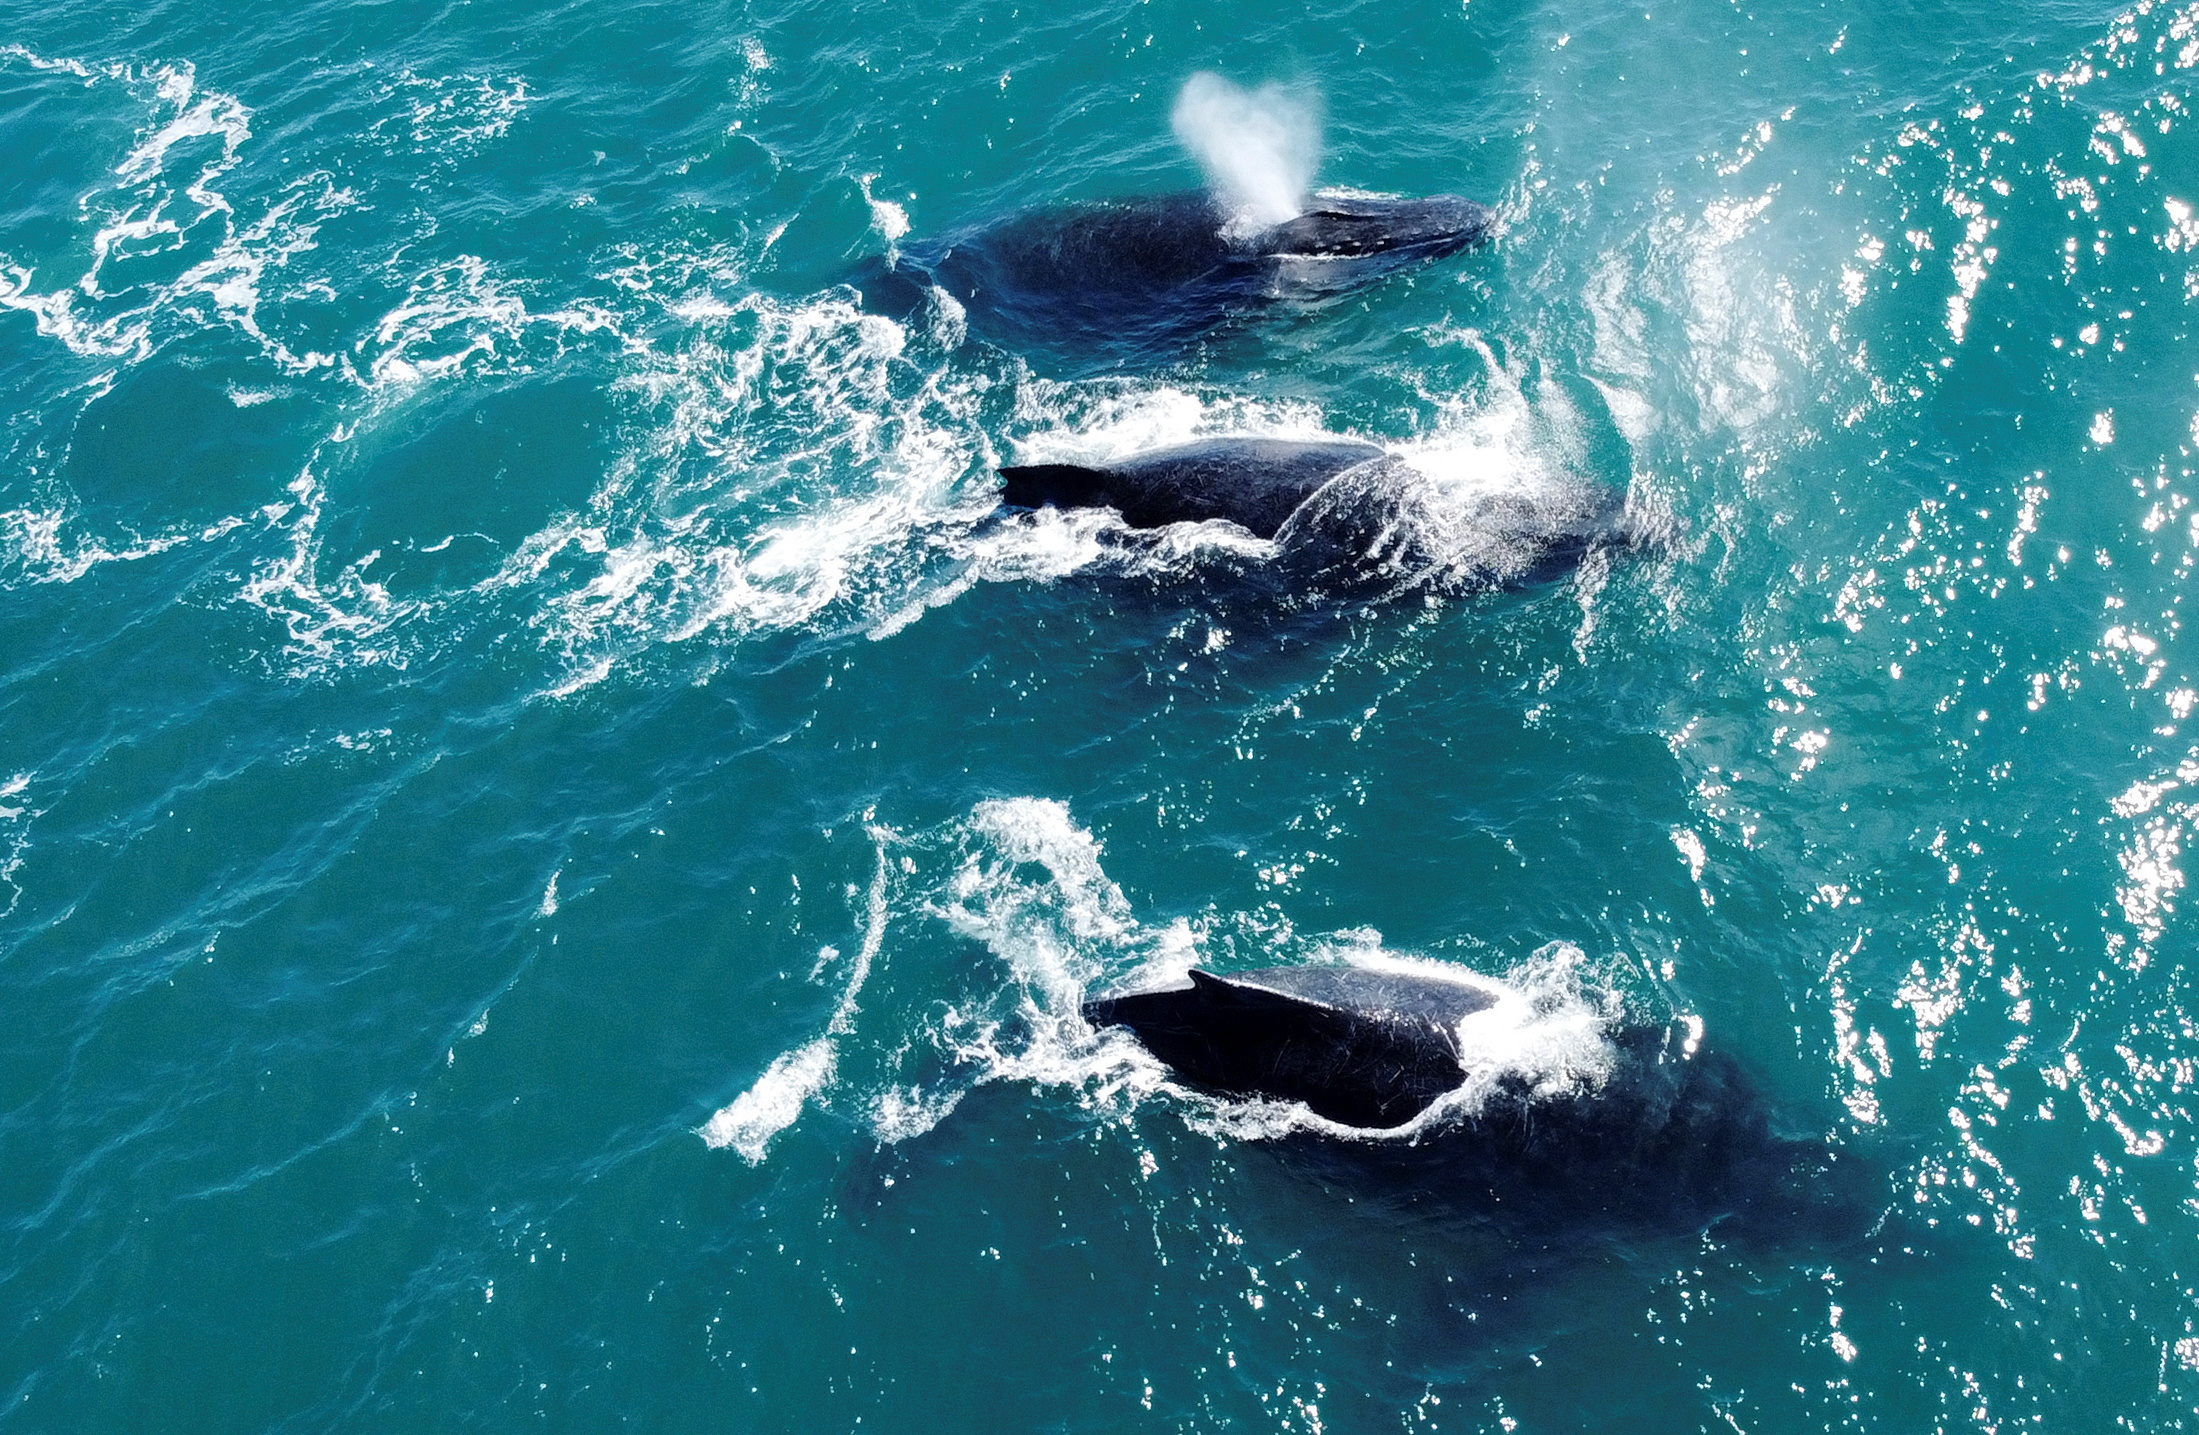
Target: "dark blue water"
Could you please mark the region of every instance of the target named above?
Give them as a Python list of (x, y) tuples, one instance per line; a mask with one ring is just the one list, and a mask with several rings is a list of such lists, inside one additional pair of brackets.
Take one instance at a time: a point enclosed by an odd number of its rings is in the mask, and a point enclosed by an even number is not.
[[(0, 91), (0, 1011), (0, 1421), (19, 1431), (405, 1429), (2168, 1430), (2199, 1414), (2199, 1158), (2187, 849), (2199, 820), (2198, 671), (2177, 646), (2196, 556), (2199, 6), (1735, 4), (1344, 6), (1313, 14), (1187, 6), (111, 5), (7, 9)], [(1450, 1185), (1304, 1141), (1304, 1112), (1200, 1094), (1076, 1014), (1084, 997), (1201, 963), (1222, 970), (1374, 954), (1456, 963), (1512, 983), (1527, 1004), (1487, 1059), (1553, 1089), (1596, 1089), (1611, 1034), (1643, 1022), (1697, 1035), (1782, 1129), (1841, 1160), (1843, 1220), (1710, 1223), (1605, 1170), (1554, 1188)], [(850, 282), (897, 247), (1029, 207), (1196, 186), (1169, 107), (1202, 69), (1320, 99), (1325, 183), (1494, 204), (1495, 241), (1316, 305), (1284, 306), (1136, 366), (1001, 346), (950, 304), (884, 313)], [(1274, 550), (1218, 525), (1134, 543), (1099, 512), (993, 521), (997, 463), (1109, 457), (1213, 433), (1375, 440), (1455, 494), (1622, 491), (1655, 538), (1517, 591), (1418, 583), (1310, 594), (1277, 584)]]

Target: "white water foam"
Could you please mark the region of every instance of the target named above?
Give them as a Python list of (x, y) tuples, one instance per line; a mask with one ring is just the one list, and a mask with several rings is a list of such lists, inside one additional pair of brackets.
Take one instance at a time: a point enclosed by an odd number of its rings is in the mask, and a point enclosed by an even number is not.
[(393, 111), (369, 126), (367, 133), (387, 148), (401, 148), (445, 164), (504, 136), (536, 96), (523, 78), (471, 75), (423, 76), (407, 68), (381, 88), (378, 98), (388, 103)]
[[(234, 97), (202, 89), (187, 65), (145, 69), (48, 60), (17, 49), (0, 56), (139, 107), (144, 121), (86, 213), (111, 215), (58, 276), (0, 256), (0, 304), (30, 311), (41, 328), (80, 355), (139, 364), (177, 336), (216, 325), (248, 336), (285, 376), (340, 386), (328, 433), (277, 500), (222, 519), (139, 535), (95, 535), (60, 484), (0, 518), (9, 566), (33, 581), (68, 581), (95, 564), (238, 535), (254, 544), (233, 596), (268, 613), (288, 636), (280, 659), (296, 677), (366, 666), (407, 667), (450, 650), (485, 625), (526, 630), (556, 665), (544, 695), (576, 694), (663, 647), (796, 629), (886, 638), (978, 583), (1047, 581), (1098, 569), (1172, 578), (1215, 556), (1259, 562), (1275, 547), (1219, 521), (1123, 541), (1123, 525), (1102, 512), (1051, 513), (993, 523), (1003, 426), (1027, 460), (1103, 458), (1219, 433), (1313, 438), (1326, 428), (1319, 409), (1116, 379), (1057, 384), (965, 343), (966, 325), (950, 299), (905, 323), (864, 312), (850, 290), (784, 300), (749, 288), (750, 244), (623, 246), (588, 282), (556, 294), (470, 254), (418, 260), (407, 235), (374, 272), (393, 292), (383, 314), (336, 348), (287, 323), (289, 298), (335, 299), (330, 280), (297, 271), (329, 220), (368, 203), (323, 172), (291, 179), (270, 199), (233, 191), (252, 116)], [(624, 432), (595, 490), (512, 545), (495, 571), (464, 588), (391, 591), (381, 554), (331, 547), (329, 497), (382, 433), (455, 384), (525, 377), (585, 347), (612, 365)], [(450, 152), (495, 142), (532, 98), (523, 81), (403, 76), (376, 92), (387, 113), (363, 134), (393, 151)], [(132, 256), (147, 245), (189, 245), (193, 258), (173, 280), (136, 282)], [(1512, 435), (1475, 434), (1492, 473), (1518, 457)], [(1272, 155), (1310, 166), (1311, 142)], [(424, 551), (449, 534), (406, 535)], [(1283, 105), (1273, 87), (1244, 101)], [(900, 222), (879, 200), (882, 233)], [(1189, 97), (1227, 95), (1198, 83)]]
[(1320, 116), (1312, 95), (1271, 83), (1249, 93), (1213, 72), (1199, 72), (1186, 81), (1174, 105), (1170, 120), (1178, 140), (1195, 156), (1234, 232), (1249, 233), (1288, 221), (1301, 213), (1320, 158)]
[(0, 855), (0, 884), (7, 888), (7, 901), (0, 909), (0, 917), (11, 915), (23, 896), (22, 889), (14, 880), (30, 844), (30, 825), (43, 811), (30, 808), (27, 796), (34, 774), (19, 771), (0, 783), (0, 843), (5, 843), (5, 853)]
[[(518, 288), (493, 276), (479, 257), (461, 255), (427, 270), (409, 282), (407, 296), (379, 319), (370, 340), (362, 340), (343, 361), (346, 373), (369, 390), (402, 388), (454, 374), (477, 359), (514, 361), (513, 351), (525, 346), (533, 363), (555, 361), (577, 337), (617, 330), (620, 319), (601, 301), (581, 300), (550, 310), (532, 311)], [(548, 352), (533, 352), (538, 344), (547, 341)]]
[[(280, 620), (291, 634), (286, 656), (299, 676), (333, 667), (409, 663), (454, 641), (478, 620), (506, 621), (514, 597), (543, 645), (566, 660), (552, 693), (576, 692), (651, 648), (708, 634), (725, 638), (816, 623), (861, 632), (930, 596), (936, 569), (965, 562), (945, 550), (944, 520), (966, 529), (992, 506), (989, 492), (963, 493), (961, 482), (993, 457), (975, 413), (994, 377), (951, 372), (938, 337), (863, 312), (838, 292), (798, 302), (720, 293), (739, 283), (739, 256), (713, 250), (646, 255), (630, 251), (600, 276), (610, 291), (546, 307), (477, 258), (464, 256), (425, 269), (338, 366), (364, 397), (319, 446), (282, 501), (252, 517), (288, 535), (282, 552), (259, 562), (238, 596)], [(357, 458), (356, 438), (426, 400), (439, 383), (534, 371), (584, 343), (617, 351), (618, 392), (636, 417), (625, 452), (584, 502), (517, 543), (497, 570), (471, 587), (395, 598), (369, 576), (376, 554), (326, 550), (322, 519), (332, 479)], [(39, 514), (15, 516), (28, 548)]]
[[(324, 348), (267, 315), (298, 300), (311, 311), (338, 297), (330, 276), (298, 271), (328, 222), (368, 203), (321, 168), (289, 174), (271, 195), (239, 194), (234, 183), (252, 134), (250, 109), (232, 95), (201, 87), (189, 62), (149, 65), (52, 59), (13, 45), (0, 47), (0, 63), (75, 80), (88, 115), (136, 118), (136, 134), (81, 199), (83, 237), (52, 254), (0, 254), (0, 307), (30, 314), (38, 332), (80, 357), (117, 366), (63, 397), (81, 407), (108, 393), (121, 373), (182, 338), (214, 329), (241, 334), (284, 376), (346, 380), (369, 393), (365, 407), (336, 424), (295, 498), (218, 520), (124, 535), (88, 533), (73, 497), (57, 482), (33, 488), (34, 502), (0, 514), (9, 565), (33, 582), (70, 582), (98, 564), (142, 558), (238, 532), (289, 528), (291, 555), (262, 564), (237, 590), (240, 600), (269, 608), (294, 634), (292, 658), (310, 666), (342, 653), (347, 661), (386, 662), (394, 649), (372, 639), (400, 618), (348, 554), (336, 578), (314, 580), (321, 475), (355, 433), (424, 379), (495, 363), (524, 336), (594, 331), (608, 322), (601, 310), (530, 311), (474, 259), (431, 267), (351, 354)], [(524, 85), (484, 85), (469, 99), (405, 100), (421, 149), (440, 155), (499, 136), (527, 97)], [(240, 407), (271, 392), (230, 388)], [(415, 236), (400, 231), (391, 241), (400, 255)], [(362, 256), (347, 250), (336, 262), (355, 266)], [(29, 455), (35, 471), (50, 455)], [(427, 84), (408, 76), (402, 90)]]
[[(13, 45), (0, 48), (0, 60), (77, 77), (88, 91), (120, 90), (145, 116), (134, 143), (81, 203), (86, 219), (95, 225), (84, 256), (27, 257), (0, 253), (0, 307), (30, 313), (39, 331), (82, 357), (141, 362), (176, 333), (214, 324), (229, 324), (254, 339), (272, 362), (294, 375), (331, 366), (333, 355), (310, 350), (296, 351), (261, 328), (259, 311), (265, 275), (316, 246), (318, 230), (332, 216), (358, 206), (359, 200), (322, 171), (290, 178), (271, 201), (234, 201), (222, 190), (251, 134), (251, 111), (232, 94), (201, 89), (190, 63), (144, 66), (49, 59)], [(42, 273), (82, 263), (82, 270), (42, 281)], [(189, 260), (173, 278), (148, 277), (169, 274), (179, 253)]]
[(96, 567), (111, 562), (132, 562), (151, 558), (188, 544), (213, 542), (244, 526), (246, 519), (231, 516), (206, 525), (178, 528), (112, 545), (98, 537), (73, 537), (64, 533), (70, 513), (62, 506), (0, 510), (1, 576), (14, 568), (35, 583), (70, 583)]
[(699, 1132), (706, 1145), (716, 1149), (731, 1148), (752, 1165), (759, 1164), (767, 1154), (771, 1140), (798, 1119), (805, 1103), (814, 1098), (832, 1077), (836, 1064), (836, 1045), (828, 1038), (819, 1038), (776, 1058), (757, 1083), (727, 1106), (716, 1112)]
[[(877, 865), (866, 905), (866, 924), (863, 940), (825, 1034), (777, 1057), (750, 1089), (714, 1114), (698, 1133), (713, 1150), (731, 1147), (753, 1166), (763, 1160), (774, 1137), (798, 1120), (802, 1111), (831, 1081), (838, 1066), (838, 1038), (852, 1033), (860, 995), (884, 938), (887, 916), (886, 895), (888, 878), (887, 831), (873, 828), (872, 837), (879, 845)], [(827, 947), (812, 978), (820, 974), (834, 953)]]

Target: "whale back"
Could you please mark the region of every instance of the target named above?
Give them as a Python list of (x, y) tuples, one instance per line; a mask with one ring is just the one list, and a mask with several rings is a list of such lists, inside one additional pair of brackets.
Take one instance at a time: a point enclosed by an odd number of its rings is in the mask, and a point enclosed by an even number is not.
[(1205, 193), (1196, 192), (1024, 212), (905, 248), (899, 265), (953, 296), (981, 331), (1018, 349), (1075, 353), (1083, 365), (1161, 359), (1259, 299), (1259, 279), (1222, 236), (1224, 220)]
[(959, 278), (973, 294), (982, 294), (987, 286), (1025, 294), (1054, 293), (1073, 303), (1078, 294), (1158, 293), (1208, 277), (1231, 259), (1233, 251), (1222, 235), (1224, 219), (1205, 194), (1194, 192), (1127, 201), (1114, 201), (1028, 212), (953, 235), (938, 244), (912, 246), (906, 253), (911, 263), (928, 271), (952, 293)]
[(1479, 242), (1489, 234), (1489, 211), (1455, 195), (1410, 199), (1324, 193), (1308, 212), (1280, 225), (1240, 234), (1206, 192), (1197, 191), (1055, 207), (1019, 213), (905, 246), (889, 268), (868, 277), (863, 286), (871, 297), (907, 304), (911, 278), (939, 288), (957, 300), (977, 328), (1020, 349), (1075, 354), (1083, 367), (1162, 358), (1238, 315), (1292, 296), (1322, 298), (1366, 284), (1402, 264), (1437, 258)]
[(1488, 991), (1467, 982), (1340, 967), (1268, 968), (1222, 976), (1194, 969), (1188, 985), (1095, 1000), (1082, 1009), (1094, 1026), (1126, 1025), (1154, 1055), (1195, 1085), (1234, 1095), (1302, 1102), (1318, 1115), (1347, 1126), (1387, 1129), (1409, 1121), (1466, 1079), (1459, 1058), (1458, 1024), (1496, 1000)]
[(1630, 520), (1624, 493), (1600, 483), (1521, 484), (1451, 491), (1425, 480), (1401, 461), (1352, 467), (1315, 489), (1276, 535), (1277, 541), (1330, 574), (1419, 576), (1464, 586), (1532, 587), (1570, 574), (1595, 549), (1627, 547), (1649, 536)]
[(1156, 451), (1101, 465), (1045, 464), (1002, 467), (1003, 502), (1017, 508), (1115, 508), (1132, 527), (1151, 528), (1173, 523), (1226, 519), (1263, 538), (1273, 538), (1300, 506), (1342, 472), (1387, 456), (1379, 447), (1350, 440), (1293, 441), (1247, 438), (1209, 440)]

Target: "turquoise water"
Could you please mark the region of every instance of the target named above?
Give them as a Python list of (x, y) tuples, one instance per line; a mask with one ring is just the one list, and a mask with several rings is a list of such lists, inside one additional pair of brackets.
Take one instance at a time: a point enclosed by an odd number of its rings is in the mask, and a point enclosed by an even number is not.
[[(2196, 559), (2199, 5), (1734, 3), (1346, 5), (1308, 14), (1177, 6), (197, 4), (8, 6), (0, 61), (0, 952), (0, 1422), (15, 1430), (442, 1429), (2159, 1430), (2199, 1416), (2199, 1030), (2185, 874), (2199, 812), (2198, 671), (2178, 640)], [(1079, 997), (1196, 959), (1226, 970), (1372, 949), (1455, 962), (1532, 987), (1554, 1011), (1694, 1019), (1786, 1115), (1875, 1171), (1871, 1230), (1842, 1240), (1515, 1218), (1484, 1203), (1374, 1192), (1286, 1158), (1275, 1111), (1197, 1097), (1075, 1018)], [(894, 245), (1022, 207), (1193, 185), (1168, 108), (1199, 69), (1321, 97), (1325, 182), (1494, 203), (1499, 239), (1319, 310), (1232, 330), (1163, 369), (1078, 374), (992, 347), (945, 311), (865, 313), (847, 276)], [(1278, 605), (1223, 534), (1122, 557), (1091, 519), (986, 526), (994, 463), (1234, 432), (1371, 437), (1472, 483), (1619, 485), (1672, 536), (1521, 593), (1407, 592)]]

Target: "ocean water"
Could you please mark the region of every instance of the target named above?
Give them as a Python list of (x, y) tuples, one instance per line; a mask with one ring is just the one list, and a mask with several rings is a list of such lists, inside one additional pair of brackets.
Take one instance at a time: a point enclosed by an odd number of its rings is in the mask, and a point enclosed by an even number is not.
[[(2199, 662), (2178, 641), (2198, 554), (2199, 4), (1611, 0), (1318, 6), (368, 3), (5, 3), (0, 60), (0, 1425), (11, 1430), (2169, 1430), (2199, 1420), (2199, 1017), (2186, 877), (2199, 820)], [(1839, 1232), (1692, 1224), (1589, 1186), (1537, 1211), (1302, 1160), (1302, 1112), (1200, 1095), (1076, 1015), (1082, 997), (1203, 963), (1221, 970), (1378, 952), (1506, 977), (1532, 1000), (1505, 1061), (1593, 1081), (1579, 1044), (1625, 1020), (1673, 1022), (1744, 1069), (1767, 1107), (1865, 1172), (1866, 1219)], [(868, 310), (849, 277), (902, 244), (1024, 208), (1197, 185), (1170, 111), (1198, 72), (1273, 91), (1320, 128), (1317, 182), (1493, 204), (1496, 240), (1330, 303), (1230, 328), (1165, 364), (1084, 366), (995, 346), (953, 309)], [(1123, 452), (1209, 433), (1372, 438), (1473, 492), (1619, 487), (1662, 536), (1529, 589), (1294, 593), (1270, 581), (1271, 550), (1211, 526), (1129, 549), (1100, 514), (989, 523), (997, 463)]]

